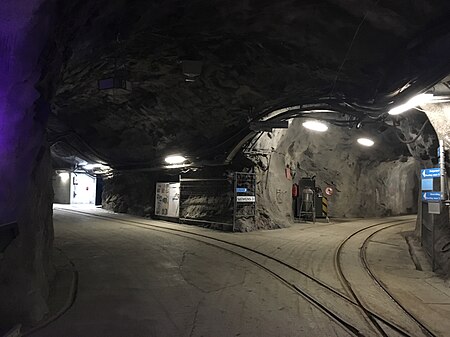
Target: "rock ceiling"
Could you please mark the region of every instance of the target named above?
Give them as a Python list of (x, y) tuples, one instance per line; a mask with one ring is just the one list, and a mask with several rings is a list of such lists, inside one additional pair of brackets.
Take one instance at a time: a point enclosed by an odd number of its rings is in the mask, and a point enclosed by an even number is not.
[[(199, 159), (220, 158), (247, 133), (249, 122), (277, 108), (298, 104), (303, 101), (316, 102), (329, 98), (381, 109), (394, 100), (402, 87), (416, 92), (428, 87), (450, 72), (448, 54), (450, 47), (448, 30), (439, 28), (450, 8), (449, 0), (326, 0), (281, 0), (277, 1), (257, 0), (227, 1), (223, 0), (193, 1), (170, 0), (162, 1), (68, 1), (61, 10), (54, 39), (63, 58), (62, 71), (52, 103), (52, 115), (49, 126), (54, 153), (63, 156), (83, 154), (87, 157), (101, 159), (117, 167), (156, 167), (169, 152), (181, 152)], [(97, 80), (119, 73), (131, 82), (132, 90), (98, 90)], [(202, 63), (201, 74), (192, 82), (187, 81), (182, 69), (183, 60), (196, 60)]]

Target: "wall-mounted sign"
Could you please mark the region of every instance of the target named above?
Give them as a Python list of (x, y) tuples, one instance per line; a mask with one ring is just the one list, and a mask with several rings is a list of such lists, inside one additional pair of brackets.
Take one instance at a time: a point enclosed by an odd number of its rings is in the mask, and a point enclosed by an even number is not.
[(243, 187), (237, 187), (236, 190), (237, 193), (245, 193), (249, 190), (247, 188)]
[(440, 177), (440, 168), (433, 168), (429, 169), (422, 169), (421, 172), (421, 177), (424, 178), (436, 178)]
[(332, 196), (334, 194), (334, 190), (331, 186), (327, 186), (325, 189), (325, 194), (328, 196)]
[(439, 192), (423, 192), (422, 195), (422, 201), (440, 201), (441, 199), (441, 193)]
[(428, 204), (428, 213), (431, 214), (441, 214), (441, 203), (437, 202), (431, 202), (429, 203)]
[(236, 199), (237, 202), (245, 202), (254, 203), (256, 200), (255, 196), (237, 196)]
[(433, 179), (422, 179), (422, 182), (421, 187), (422, 191), (433, 191)]
[(180, 183), (156, 183), (155, 210), (155, 215), (171, 217), (179, 217), (179, 207), (180, 187)]

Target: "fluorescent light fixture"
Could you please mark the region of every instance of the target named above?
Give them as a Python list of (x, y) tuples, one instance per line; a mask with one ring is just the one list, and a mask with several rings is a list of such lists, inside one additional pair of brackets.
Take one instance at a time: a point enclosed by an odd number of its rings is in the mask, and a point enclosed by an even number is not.
[(320, 132), (324, 132), (328, 130), (328, 126), (324, 123), (318, 121), (312, 120), (308, 121), (307, 121), (302, 124), (305, 128), (315, 131)]
[(424, 104), (429, 103), (433, 101), (433, 94), (428, 94), (424, 93), (413, 97), (405, 103), (396, 107), (392, 108), (389, 112), (390, 115), (398, 115), (415, 107)]
[(191, 167), (193, 165), (191, 164), (173, 164), (164, 166), (162, 166), (166, 169), (170, 169), (183, 168)]
[(83, 168), (87, 170), (104, 169), (108, 169), (109, 167), (105, 165), (101, 164), (86, 164), (88, 165), (84, 165)]
[(68, 181), (70, 177), (70, 174), (67, 172), (61, 172), (58, 174), (62, 182), (64, 183)]
[(365, 146), (370, 147), (374, 145), (374, 141), (368, 138), (360, 138), (356, 140), (358, 141), (357, 142), (361, 145)]
[(98, 168), (102, 165), (100, 164), (86, 164), (88, 165), (84, 165), (83, 168), (87, 170), (91, 170), (97, 168)]
[(186, 158), (180, 155), (170, 155), (165, 158), (165, 162), (168, 164), (172, 165), (181, 164), (185, 162), (186, 160)]

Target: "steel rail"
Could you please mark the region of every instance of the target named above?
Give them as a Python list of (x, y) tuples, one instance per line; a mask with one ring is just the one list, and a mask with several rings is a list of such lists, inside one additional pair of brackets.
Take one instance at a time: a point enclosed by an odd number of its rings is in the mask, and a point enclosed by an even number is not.
[(282, 276), (260, 263), (242, 254), (222, 246), (189, 236), (188, 235), (196, 236), (222, 242), (234, 246), (239, 246), (231, 243), (196, 233), (192, 233), (192, 232), (148, 224), (139, 223), (135, 221), (115, 218), (79, 211), (55, 208), (62, 211), (84, 214), (84, 216), (97, 217), (127, 224), (127, 225), (144, 229), (151, 230), (190, 239), (228, 252), (246, 260), (268, 273), (278, 280), (288, 288), (300, 295), (330, 318), (336, 322), (351, 334), (359, 337), (364, 335), (360, 333), (359, 329), (342, 318), (324, 305), (318, 300)]
[[(341, 257), (342, 250), (345, 244), (352, 238), (356, 235), (362, 232), (371, 228), (394, 222), (397, 221), (388, 221), (369, 226), (361, 229), (353, 233), (343, 240), (335, 250), (334, 259), (334, 263), (335, 269), (337, 273), (341, 284), (344, 288), (346, 290), (347, 294), (351, 296), (361, 309), (364, 314), (365, 318), (370, 325), (384, 337), (389, 337), (386, 333), (376, 320), (374, 316), (366, 307), (361, 301), (359, 297), (355, 292), (351, 284), (345, 276), (342, 268)], [(390, 322), (388, 325), (399, 333), (405, 336), (410, 336)], [(384, 319), (382, 323), (386, 323)]]
[(405, 314), (409, 316), (421, 329), (425, 334), (433, 337), (437, 336), (427, 327), (403, 305), (401, 303), (387, 288), (382, 282), (372, 271), (367, 260), (367, 255), (366, 253), (368, 245), (370, 241), (375, 235), (384, 230), (385, 230), (390, 228), (394, 226), (387, 226), (376, 231), (366, 238), (362, 245), (360, 249), (360, 258), (364, 267), (366, 271), (370, 277), (386, 294), (394, 303), (403, 310)]
[[(388, 224), (394, 222), (398, 222), (393, 224), (385, 226), (378, 230), (376, 232), (396, 226), (404, 225), (412, 220), (403, 220), (401, 221), (390, 221), (369, 226), (361, 229), (353, 233), (343, 240), (336, 250), (335, 253), (335, 264), (336, 270), (340, 278), (342, 285), (347, 289), (347, 294), (351, 295), (361, 308), (366, 315), (367, 319), (372, 323), (374, 328), (383, 336), (388, 336), (384, 330), (379, 324), (377, 320), (382, 322), (392, 329), (403, 336), (410, 336), (410, 334), (402, 328), (377, 314), (371, 310), (365, 305), (362, 302), (360, 298), (356, 293), (351, 284), (345, 276), (342, 269), (342, 265), (340, 261), (343, 246), (352, 238), (356, 235), (362, 232), (372, 228)], [(410, 317), (420, 328), (427, 336), (436, 337), (433, 333), (423, 327), (417, 320), (412, 317)], [(360, 247), (360, 253), (361, 255), (362, 246)], [(399, 306), (403, 312), (405, 310)], [(372, 233), (369, 237), (373, 237)], [(368, 239), (366, 237), (365, 243)], [(368, 275), (373, 279), (370, 274)]]
[[(195, 236), (222, 243), (245, 250), (275, 262), (303, 276), (322, 287), (333, 294), (352, 305), (362, 310), (361, 306), (359, 303), (338, 291), (329, 285), (317, 278), (281, 260), (259, 251), (239, 244), (203, 234), (181, 229), (173, 228), (127, 219), (119, 219), (115, 217), (90, 213), (77, 210), (72, 210), (61, 208), (54, 208), (63, 211), (82, 214), (88, 216), (121, 222), (131, 226), (147, 229), (153, 229), (165, 232), (170, 232), (181, 233), (180, 236), (184, 234)], [(339, 321), (345, 322), (344, 326), (354, 326), (345, 321), (336, 314), (322, 304), (315, 298), (293, 284), (286, 280), (281, 276), (261, 264), (261, 266), (270, 273), (288, 283), (296, 292), (300, 292), (302, 296), (313, 301), (316, 305), (332, 315), (339, 317)], [(366, 312), (399, 333), (403, 336), (410, 336), (391, 322), (366, 308)], [(408, 222), (411, 220), (391, 220), (366, 227), (358, 231), (359, 232), (377, 226), (394, 222)], [(246, 256), (220, 246), (209, 243), (210, 245), (219, 247), (224, 250), (233, 252), (245, 259), (259, 265), (259, 263)], [(355, 326), (352, 333), (358, 336), (363, 336)], [(191, 238), (194, 240), (201, 241), (197, 239)], [(355, 235), (356, 233), (351, 234)]]

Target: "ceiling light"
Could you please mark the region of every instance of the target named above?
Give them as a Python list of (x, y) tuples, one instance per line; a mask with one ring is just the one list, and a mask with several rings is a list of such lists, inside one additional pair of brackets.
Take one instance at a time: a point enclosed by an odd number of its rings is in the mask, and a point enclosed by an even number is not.
[(305, 128), (315, 131), (320, 132), (324, 132), (328, 130), (328, 126), (324, 123), (317, 121), (307, 121), (302, 124)]
[(165, 158), (165, 162), (171, 165), (180, 164), (181, 164), (187, 160), (186, 158), (180, 155), (170, 155), (172, 156), (168, 156)]
[(109, 167), (109, 166), (101, 164), (86, 164), (88, 165), (83, 165), (83, 169), (90, 170), (103, 169), (101, 170), (105, 169), (108, 169)]
[(192, 166), (192, 164), (173, 164), (164, 166), (162, 166), (166, 169), (171, 169), (184, 168), (188, 168)]
[(368, 138), (360, 138), (356, 140), (358, 141), (357, 142), (361, 145), (365, 146), (370, 147), (374, 145), (374, 141)]
[(389, 112), (390, 115), (397, 115), (409, 110), (417, 106), (428, 103), (432, 102), (433, 98), (433, 94), (428, 94), (424, 93), (413, 97), (405, 103), (391, 109)]
[(86, 164), (88, 165), (84, 165), (83, 168), (83, 169), (90, 170), (100, 167), (100, 164)]
[(70, 174), (67, 172), (62, 172), (58, 174), (60, 178), (63, 183), (68, 181), (70, 177)]

